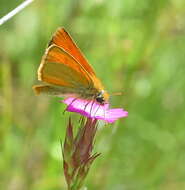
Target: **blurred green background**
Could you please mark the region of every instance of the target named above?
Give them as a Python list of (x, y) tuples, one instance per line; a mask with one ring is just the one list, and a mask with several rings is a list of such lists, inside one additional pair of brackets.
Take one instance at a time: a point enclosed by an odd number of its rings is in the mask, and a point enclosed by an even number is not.
[[(95, 150), (103, 154), (95, 161), (85, 183), (88, 189), (93, 190), (185, 190), (185, 72), (185, 2), (181, 0), (107, 0), (68, 0), (36, 0), (35, 2), (0, 27), (0, 164), (0, 189), (13, 190), (53, 190), (66, 189), (62, 166), (62, 160), (60, 146), (60, 139), (64, 139), (66, 126), (70, 113), (62, 114), (64, 106), (59, 102), (59, 98), (54, 98), (42, 96), (35, 96), (31, 86), (37, 83), (37, 69), (46, 46), (52, 34), (58, 27), (63, 26), (69, 32), (94, 68), (109, 92), (124, 92), (124, 96), (115, 96), (111, 98), (112, 107), (123, 107), (129, 111), (129, 117), (120, 120), (113, 125), (101, 127), (97, 134)], [(1, 17), (20, 4), (21, 0), (13, 1), (0, 0), (0, 17)]]

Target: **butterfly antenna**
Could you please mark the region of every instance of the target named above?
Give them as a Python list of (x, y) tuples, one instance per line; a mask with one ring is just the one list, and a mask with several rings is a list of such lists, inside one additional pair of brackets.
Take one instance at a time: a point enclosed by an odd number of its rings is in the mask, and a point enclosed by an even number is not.
[(111, 95), (109, 96), (121, 96), (125, 93), (123, 92), (114, 92), (109, 94)]

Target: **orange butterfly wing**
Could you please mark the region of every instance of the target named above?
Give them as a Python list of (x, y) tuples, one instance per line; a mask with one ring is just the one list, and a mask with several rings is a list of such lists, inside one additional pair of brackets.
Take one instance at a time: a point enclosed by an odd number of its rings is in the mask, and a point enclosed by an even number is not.
[(46, 50), (45, 54), (42, 59), (41, 63), (38, 70), (38, 79), (49, 84), (50, 85), (38, 85), (33, 87), (37, 94), (44, 93), (54, 95), (77, 94), (85, 98), (89, 97), (93, 98), (95, 94), (104, 89), (100, 81), (96, 76), (94, 71), (85, 58), (81, 52), (67, 32), (62, 28), (57, 30), (49, 44), (49, 46)]
[(51, 45), (46, 51), (45, 55), (43, 56), (42, 61), (39, 67), (38, 72), (38, 79), (47, 83), (51, 84), (65, 87), (80, 88), (87, 88), (93, 86), (92, 81), (85, 69), (70, 55), (65, 51), (61, 48), (55, 45)]
[(81, 64), (90, 75), (95, 75), (95, 73), (92, 67), (91, 67), (86, 59), (80, 50), (70, 36), (65, 30), (64, 28), (59, 28), (55, 33), (52, 38), (52, 39), (49, 44), (49, 46), (53, 44), (54, 44), (62, 48), (72, 56), (73, 56), (75, 60)]

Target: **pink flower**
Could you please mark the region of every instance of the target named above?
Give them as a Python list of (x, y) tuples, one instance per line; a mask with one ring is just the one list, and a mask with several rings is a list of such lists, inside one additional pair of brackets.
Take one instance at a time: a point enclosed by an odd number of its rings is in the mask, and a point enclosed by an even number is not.
[(113, 109), (109, 109), (109, 104), (100, 105), (100, 104), (95, 101), (91, 101), (82, 99), (68, 98), (62, 101), (68, 105), (66, 110), (70, 112), (75, 112), (80, 114), (89, 118), (103, 120), (109, 123), (113, 123), (114, 122), (118, 119), (122, 117), (127, 117), (128, 113), (128, 112), (120, 108)]

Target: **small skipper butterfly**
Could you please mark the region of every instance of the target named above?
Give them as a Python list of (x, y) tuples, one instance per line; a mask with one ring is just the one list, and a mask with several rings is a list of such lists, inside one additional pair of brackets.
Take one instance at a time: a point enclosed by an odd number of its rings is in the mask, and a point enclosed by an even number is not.
[(101, 104), (105, 104), (109, 98), (109, 94), (105, 91), (103, 86), (101, 82), (96, 75), (93, 69), (79, 49), (70, 36), (65, 30), (64, 28), (59, 28), (55, 33), (52, 38), (47, 48), (43, 57), (42, 58), (41, 63), (38, 70), (38, 80), (43, 82), (44, 84), (32, 86), (37, 95), (42, 93), (52, 95), (66, 97), (72, 97), (85, 99), (90, 100), (94, 100)]

